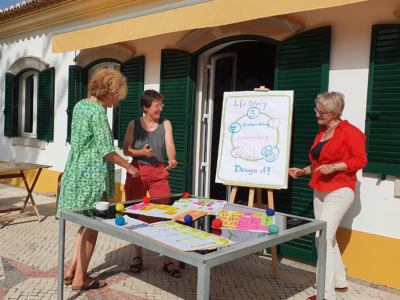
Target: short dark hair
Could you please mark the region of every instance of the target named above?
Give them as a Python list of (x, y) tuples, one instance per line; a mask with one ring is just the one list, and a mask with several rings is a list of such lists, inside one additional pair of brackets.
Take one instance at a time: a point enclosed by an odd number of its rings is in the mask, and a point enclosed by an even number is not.
[(142, 94), (140, 98), (140, 104), (142, 108), (143, 114), (144, 112), (144, 107), (149, 108), (150, 108), (154, 99), (157, 99), (163, 101), (164, 99), (163, 95), (158, 92), (154, 90), (145, 90)]

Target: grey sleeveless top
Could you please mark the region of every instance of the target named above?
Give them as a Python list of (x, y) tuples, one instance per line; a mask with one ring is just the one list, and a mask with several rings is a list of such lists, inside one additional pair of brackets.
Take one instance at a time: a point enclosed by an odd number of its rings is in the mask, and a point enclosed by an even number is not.
[(145, 145), (149, 143), (149, 147), (153, 149), (153, 156), (150, 158), (143, 156), (133, 157), (138, 163), (146, 165), (152, 165), (164, 162), (165, 144), (164, 119), (160, 117), (158, 127), (153, 131), (149, 132), (144, 130), (142, 126), (139, 118), (134, 120), (134, 143), (132, 148), (136, 150), (142, 150)]

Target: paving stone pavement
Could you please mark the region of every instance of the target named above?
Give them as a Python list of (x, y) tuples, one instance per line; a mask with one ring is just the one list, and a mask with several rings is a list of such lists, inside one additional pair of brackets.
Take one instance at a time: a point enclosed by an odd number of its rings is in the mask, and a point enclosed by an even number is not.
[[(38, 223), (36, 218), (32, 217), (0, 223), (0, 300), (56, 299), (58, 246), (58, 221), (54, 220), (56, 197), (48, 197), (42, 194), (33, 193), (42, 221)], [(197, 271), (196, 267), (188, 266), (182, 270), (183, 278), (177, 279), (162, 271), (163, 258), (157, 253), (144, 249), (143, 270), (138, 274), (130, 273), (129, 267), (135, 254), (133, 246), (125, 242), (103, 234), (99, 234), (98, 242), (89, 267), (89, 275), (101, 279), (107, 279), (108, 284), (106, 288), (84, 292), (72, 291), (71, 287), (65, 287), (63, 299), (76, 300), (84, 299), (92, 300), (130, 299), (134, 300), (177, 299), (196, 299)], [(210, 300), (237, 299), (280, 299), (303, 300), (315, 293), (311, 286), (315, 281), (315, 267), (283, 259), (279, 264), (279, 279), (273, 279), (271, 275), (271, 263), (269, 257), (255, 254), (211, 269)], [(350, 277), (349, 282), (349, 289), (347, 293), (338, 293), (338, 299), (400, 300), (400, 291)], [(25, 198), (26, 190), (0, 182), (0, 209), (20, 206)], [(71, 258), (73, 243), (79, 226), (67, 222), (66, 233), (66, 268)], [(33, 210), (30, 205), (27, 210)]]

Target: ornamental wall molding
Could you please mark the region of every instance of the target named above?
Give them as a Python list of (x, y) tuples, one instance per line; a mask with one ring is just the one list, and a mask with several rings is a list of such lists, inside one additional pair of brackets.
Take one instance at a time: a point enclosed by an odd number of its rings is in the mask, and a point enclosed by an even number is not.
[(193, 52), (207, 44), (222, 38), (239, 35), (258, 35), (270, 38), (279, 41), (284, 40), (305, 30), (305, 26), (301, 24), (280, 16), (275, 17), (271, 17), (259, 19), (238, 23), (231, 24), (223, 26), (205, 28), (197, 29), (192, 31), (176, 43), (176, 46), (189, 52)]
[(22, 70), (28, 68), (33, 68), (42, 71), (48, 68), (49, 68), (50, 64), (45, 60), (39, 57), (28, 55), (18, 59), (9, 67), (9, 71), (13, 74), (15, 75), (21, 71)]
[(104, 58), (111, 58), (116, 59), (122, 62), (126, 61), (133, 57), (136, 53), (136, 52), (122, 45), (116, 44), (110, 44), (112, 45), (107, 45), (99, 47), (87, 49), (80, 51), (79, 55), (76, 56), (74, 60), (80, 67), (84, 67), (90, 63), (96, 60)]

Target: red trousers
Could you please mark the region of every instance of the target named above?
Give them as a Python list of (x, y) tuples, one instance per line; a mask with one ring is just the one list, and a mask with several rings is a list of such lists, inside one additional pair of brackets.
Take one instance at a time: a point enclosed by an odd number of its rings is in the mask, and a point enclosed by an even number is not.
[[(168, 182), (169, 174), (165, 167), (164, 163), (160, 163), (155, 165), (142, 165), (133, 159), (131, 165), (138, 168), (140, 175), (134, 178), (127, 174), (125, 185), (125, 193), (127, 201), (132, 200), (140, 199), (146, 196), (148, 190), (151, 198), (154, 198), (171, 195), (171, 190)], [(146, 216), (139, 216), (139, 220), (149, 223), (152, 223), (161, 221), (160, 219)], [(171, 198), (163, 198), (165, 199), (151, 200), (151, 203), (156, 204), (168, 204)]]

